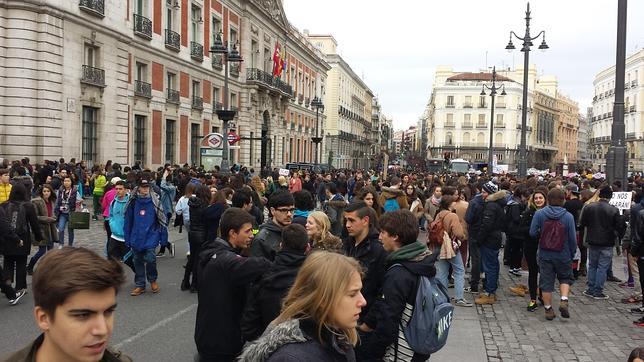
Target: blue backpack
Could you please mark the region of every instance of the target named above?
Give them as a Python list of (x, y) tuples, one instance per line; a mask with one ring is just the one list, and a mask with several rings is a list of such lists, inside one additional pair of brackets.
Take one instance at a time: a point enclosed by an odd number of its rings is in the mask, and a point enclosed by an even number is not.
[[(425, 276), (419, 276), (418, 288), (411, 318), (405, 327), (401, 318), (401, 323), (405, 338), (409, 346), (414, 352), (425, 355), (431, 355), (443, 348), (447, 341), (449, 331), (454, 315), (454, 308), (450, 301), (447, 289), (435, 278), (429, 278)], [(405, 267), (400, 264), (396, 264), (391, 267), (398, 265)]]
[(386, 199), (384, 206), (383, 207), (385, 212), (390, 212), (395, 211), (400, 209), (399, 203), (398, 202), (396, 198)]

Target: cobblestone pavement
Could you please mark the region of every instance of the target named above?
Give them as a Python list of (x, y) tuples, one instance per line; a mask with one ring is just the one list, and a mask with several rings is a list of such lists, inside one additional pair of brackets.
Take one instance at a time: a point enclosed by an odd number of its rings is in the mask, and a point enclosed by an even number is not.
[[(570, 305), (571, 318), (567, 320), (559, 317), (558, 306), (559, 293), (553, 293), (553, 305), (558, 317), (552, 321), (545, 320), (544, 310), (541, 306), (534, 312), (527, 312), (526, 307), (530, 297), (523, 298), (514, 295), (507, 289), (519, 282), (527, 285), (527, 273), (520, 277), (510, 276), (505, 266), (501, 266), (499, 287), (496, 305), (476, 306), (478, 314), (486, 350), (488, 361), (622, 361), (626, 361), (632, 348), (644, 346), (644, 328), (633, 326), (632, 321), (638, 318), (628, 310), (638, 305), (622, 304), (621, 299), (631, 294), (634, 290), (620, 288), (616, 282), (606, 282), (605, 293), (610, 296), (610, 300), (594, 300), (583, 295), (585, 288), (586, 278), (581, 276), (571, 288)], [(616, 256), (613, 261), (613, 268), (617, 277), (624, 280), (623, 264), (622, 257)]]

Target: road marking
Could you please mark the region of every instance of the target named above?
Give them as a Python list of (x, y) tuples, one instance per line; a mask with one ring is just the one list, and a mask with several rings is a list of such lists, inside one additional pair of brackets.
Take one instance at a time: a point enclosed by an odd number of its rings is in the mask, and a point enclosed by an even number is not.
[(117, 349), (121, 349), (125, 345), (130, 343), (159, 328), (163, 327), (172, 321), (176, 319), (182, 315), (193, 310), (198, 305), (195, 303), (167, 318), (160, 321), (130, 337), (113, 346), (113, 348)]

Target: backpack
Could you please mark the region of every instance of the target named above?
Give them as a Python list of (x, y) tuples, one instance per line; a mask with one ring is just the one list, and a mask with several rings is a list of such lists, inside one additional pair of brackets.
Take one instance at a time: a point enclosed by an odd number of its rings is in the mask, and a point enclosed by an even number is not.
[(12, 231), (17, 235), (22, 236), (29, 234), (30, 231), (25, 208), (22, 202), (19, 203), (15, 202), (4, 202), (2, 206), (4, 213), (3, 217), (7, 220), (10, 226)]
[[(435, 278), (429, 278), (425, 276), (419, 276), (416, 297), (411, 317), (405, 327), (401, 319), (401, 324), (406, 341), (409, 346), (414, 352), (425, 355), (430, 355), (435, 353), (445, 346), (447, 340), (450, 327), (454, 316), (454, 307), (450, 302), (450, 298), (447, 289)], [(395, 264), (391, 267), (398, 265), (405, 267), (401, 264)]]
[(558, 252), (563, 250), (565, 242), (567, 236), (566, 229), (562, 222), (558, 219), (546, 219), (544, 223), (539, 240), (539, 248), (545, 250)]
[(384, 206), (383, 207), (385, 212), (390, 212), (395, 211), (400, 209), (400, 206), (396, 198), (386, 199)]
[(444, 240), (444, 236), (446, 232), (443, 225), (443, 218), (435, 218), (430, 224), (428, 230), (428, 245), (433, 246), (439, 247), (443, 244)]

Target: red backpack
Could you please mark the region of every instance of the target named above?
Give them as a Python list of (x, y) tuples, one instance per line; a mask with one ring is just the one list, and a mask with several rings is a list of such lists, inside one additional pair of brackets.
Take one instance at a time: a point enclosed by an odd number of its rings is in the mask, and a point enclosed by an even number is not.
[(428, 244), (430, 247), (439, 247), (443, 244), (445, 231), (443, 224), (443, 217), (439, 218), (441, 219), (436, 218), (430, 224), (428, 230)]
[(539, 248), (545, 250), (559, 252), (563, 250), (566, 238), (567, 238), (566, 229), (562, 222), (558, 219), (545, 219), (539, 240)]

